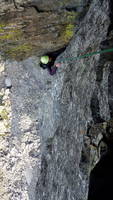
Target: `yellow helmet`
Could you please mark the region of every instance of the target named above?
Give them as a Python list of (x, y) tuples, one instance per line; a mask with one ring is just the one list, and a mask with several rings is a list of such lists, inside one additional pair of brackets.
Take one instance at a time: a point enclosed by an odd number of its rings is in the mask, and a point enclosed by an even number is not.
[(42, 56), (40, 61), (42, 62), (40, 63), (47, 64), (49, 61), (49, 56)]

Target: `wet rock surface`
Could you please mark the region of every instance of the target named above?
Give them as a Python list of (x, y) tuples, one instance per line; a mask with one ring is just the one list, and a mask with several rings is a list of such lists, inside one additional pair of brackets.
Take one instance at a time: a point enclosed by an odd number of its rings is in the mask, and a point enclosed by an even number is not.
[[(1, 156), (0, 161), (1, 168), (0, 173), (0, 181), (1, 187), (0, 191), (1, 199), (8, 200), (86, 200), (88, 195), (89, 176), (91, 171), (101, 156), (100, 148), (100, 144), (103, 138), (107, 138), (107, 144), (112, 141), (113, 127), (112, 118), (113, 114), (112, 103), (113, 94), (112, 93), (112, 69), (113, 63), (112, 58), (112, 54), (100, 54), (74, 61), (72, 61), (68, 58), (77, 56), (111, 47), (112, 41), (112, 1), (104, 0), (94, 0), (90, 5), (86, 15), (79, 24), (73, 38), (65, 51), (57, 58), (56, 63), (61, 61), (61, 66), (59, 67), (56, 75), (50, 76), (47, 70), (41, 69), (39, 65), (40, 59), (39, 55), (43, 52), (59, 48), (59, 44), (54, 46), (49, 45), (40, 47), (37, 50), (37, 57), (34, 51), (25, 54), (21, 53), (18, 61), (18, 56), (19, 52), (13, 51), (18, 55), (11, 60), (1, 58), (0, 63), (0, 126), (2, 127), (0, 135), (0, 152)], [(34, 46), (36, 40), (33, 40), (34, 33), (39, 33), (40, 37), (39, 42), (42, 43), (43, 38), (36, 28), (36, 18), (30, 14), (32, 8), (26, 10), (27, 15), (23, 16), (21, 10), (18, 14), (18, 17), (13, 13), (7, 21), (13, 28), (15, 18), (15, 26), (19, 26), (24, 28), (22, 19), (25, 17), (28, 23), (26, 26), (26, 33), (20, 40), (28, 42), (28, 34)], [(56, 23), (55, 17), (59, 13), (51, 15), (45, 12), (46, 19), (52, 18), (52, 22)], [(6, 88), (5, 83), (6, 76), (11, 80), (11, 88)], [(1, 27), (2, 31), (5, 36), (10, 27), (5, 29), (8, 25)], [(19, 7), (21, 1), (15, 1)], [(12, 47), (12, 41), (7, 47)], [(53, 37), (48, 32), (48, 37)], [(4, 45), (1, 50), (5, 51)], [(34, 14), (36, 10), (32, 7)], [(64, 11), (63, 16), (68, 12)], [(34, 26), (30, 28), (33, 22)], [(19, 42), (15, 40), (16, 45)], [(32, 22), (28, 21), (32, 18)]]

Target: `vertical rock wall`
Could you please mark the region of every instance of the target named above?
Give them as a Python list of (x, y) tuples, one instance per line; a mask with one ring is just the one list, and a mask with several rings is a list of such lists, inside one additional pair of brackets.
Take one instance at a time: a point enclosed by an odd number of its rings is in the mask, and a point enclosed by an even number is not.
[[(111, 66), (112, 61), (104, 54), (100, 54), (79, 60), (71, 61), (70, 58), (100, 50), (102, 49), (101, 44), (108, 38), (109, 28), (111, 23), (110, 14), (111, 5), (109, 1), (103, 1), (93, 1), (84, 19), (75, 34), (75, 39), (73, 39), (63, 55), (57, 59), (59, 63), (60, 59), (64, 61), (61, 66), (57, 75), (54, 79), (52, 87), (51, 96), (53, 97), (52, 93), (56, 88), (57, 90), (53, 100), (49, 100), (49, 107), (51, 104), (52, 114), (50, 118), (50, 111), (48, 110), (48, 106), (44, 106), (44, 121), (42, 127), (42, 135), (45, 139), (44, 146), (45, 150), (42, 155), (41, 173), (37, 185), (37, 194), (36, 199), (44, 200), (46, 199), (51, 200), (55, 199), (56, 200), (83, 200), (87, 199), (89, 173), (90, 173), (92, 161), (95, 157), (95, 150), (91, 150), (94, 148), (91, 143), (90, 137), (87, 135), (88, 131), (88, 125), (90, 122), (95, 125), (111, 119), (110, 112), (112, 112), (109, 102), (109, 96), (112, 94), (108, 94), (109, 76), (110, 70), (109, 66)], [(97, 132), (95, 131), (92, 136), (99, 140), (97, 133), (101, 133), (101, 131)], [(54, 123), (51, 126), (51, 134), (47, 129), (48, 124)], [(43, 103), (48, 105), (47, 94)], [(57, 106), (58, 111), (53, 109)], [(90, 156), (91, 152), (93, 152), (91, 158)], [(108, 44), (107, 48), (109, 48)], [(56, 119), (54, 113), (57, 118)]]
[[(103, 123), (111, 119), (113, 114), (112, 107), (112, 54), (100, 54), (78, 60), (70, 60), (70, 58), (106, 48), (112, 47), (112, 16), (111, 12), (112, 6), (111, 1), (105, 0), (93, 0), (86, 15), (76, 30), (74, 37), (65, 51), (56, 61), (62, 63), (55, 76), (50, 76), (47, 70), (44, 70), (39, 67), (40, 58), (35, 56), (19, 62), (9, 60), (5, 61), (1, 60), (0, 71), (0, 84), (1, 96), (8, 93), (8, 98), (11, 116), (10, 115), (11, 123), (7, 134), (7, 130), (4, 134), (0, 135), (1, 145), (0, 149), (1, 157), (0, 163), (1, 167), (0, 176), (0, 183), (2, 183), (1, 192), (1, 199), (6, 200), (86, 200), (88, 191), (88, 181), (92, 159), (91, 154), (95, 157), (91, 144), (91, 140), (88, 134), (88, 124), (92, 123), (94, 125)], [(11, 78), (12, 88), (8, 89), (4, 84), (6, 77)], [(91, 136), (97, 139), (101, 131), (95, 132), (91, 131)], [(4, 100), (0, 102), (4, 105)], [(5, 88), (3, 92), (2, 88)]]

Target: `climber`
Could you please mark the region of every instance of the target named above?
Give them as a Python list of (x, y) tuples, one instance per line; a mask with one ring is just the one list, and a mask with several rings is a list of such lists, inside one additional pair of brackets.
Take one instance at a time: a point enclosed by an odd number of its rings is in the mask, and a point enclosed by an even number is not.
[(54, 64), (54, 60), (55, 62), (54, 58), (53, 58), (48, 55), (44, 55), (46, 56), (42, 56), (40, 60), (40, 67), (42, 67), (44, 69), (48, 69), (48, 70), (51, 76), (52, 75), (56, 74), (57, 69), (57, 65)]
[(53, 52), (50, 52), (45, 55), (41, 57), (40, 63), (40, 67), (42, 67), (44, 69), (48, 69), (48, 70), (50, 74), (51, 75), (57, 74), (56, 73), (56, 72), (59, 66), (60, 68), (61, 64), (59, 63), (55, 63), (55, 62), (57, 58), (61, 53), (65, 51), (66, 47), (67, 46), (64, 47)]

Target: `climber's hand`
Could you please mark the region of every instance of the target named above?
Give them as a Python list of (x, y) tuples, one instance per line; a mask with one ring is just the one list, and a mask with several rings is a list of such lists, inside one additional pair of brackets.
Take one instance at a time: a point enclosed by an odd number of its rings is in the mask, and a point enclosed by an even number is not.
[(56, 67), (60, 67), (62, 65), (60, 63), (56, 63), (55, 65)]

